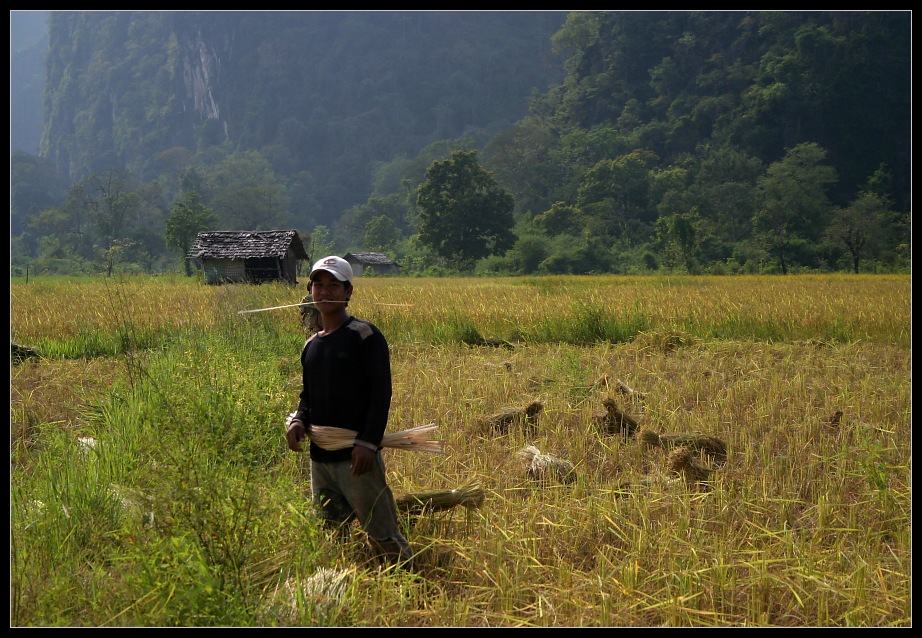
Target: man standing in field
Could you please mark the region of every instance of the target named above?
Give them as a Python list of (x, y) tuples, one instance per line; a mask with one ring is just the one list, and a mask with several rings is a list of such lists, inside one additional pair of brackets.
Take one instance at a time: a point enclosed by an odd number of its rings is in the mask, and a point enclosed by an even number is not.
[(329, 426), (357, 432), (353, 446), (335, 450), (325, 449), (311, 440), (309, 448), (311, 463), (311, 492), (320, 515), (328, 526), (341, 530), (357, 518), (377, 550), (392, 562), (411, 567), (413, 551), (400, 530), (393, 493), (387, 483), (384, 462), (380, 454), (380, 446), (388, 421), (392, 392), (389, 349), (385, 337), (375, 325), (350, 315), (346, 308), (353, 292), (353, 272), (350, 264), (339, 256), (329, 256), (316, 261), (309, 276), (309, 291), (320, 316), (322, 329), (307, 338), (301, 354), (303, 382), (298, 408), (288, 423), (286, 437), (288, 448), (301, 452), (301, 442), (310, 435), (312, 426)]

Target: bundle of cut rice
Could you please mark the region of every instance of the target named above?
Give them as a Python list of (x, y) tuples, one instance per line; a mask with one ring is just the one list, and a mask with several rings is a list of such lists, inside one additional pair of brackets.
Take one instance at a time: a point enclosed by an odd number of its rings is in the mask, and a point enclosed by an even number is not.
[(684, 477), (686, 482), (699, 489), (705, 486), (707, 482), (714, 474), (714, 470), (708, 468), (700, 464), (694, 459), (691, 451), (685, 446), (674, 448), (667, 457), (666, 465), (669, 471), (673, 473)]
[(438, 491), (427, 491), (403, 495), (394, 499), (399, 510), (416, 515), (425, 511), (442, 511), (460, 505), (470, 509), (479, 508), (484, 500), (484, 490), (478, 483), (471, 483), (452, 490)]
[[(393, 433), (385, 434), (379, 446), (405, 450), (439, 453), (443, 452), (443, 441), (429, 438), (428, 433), (438, 428), (435, 424), (428, 424)], [(326, 426), (314, 426), (310, 428), (309, 438), (324, 449), (335, 450), (353, 446), (358, 431)]]
[(478, 433), (485, 434), (493, 433), (503, 435), (508, 434), (512, 426), (522, 426), (527, 434), (532, 435), (536, 434), (538, 417), (543, 409), (543, 402), (539, 400), (534, 400), (524, 407), (509, 407), (498, 413), (485, 417), (480, 418), (477, 423)]
[[(380, 443), (380, 447), (384, 447), (397, 449), (439, 453), (443, 452), (443, 441), (430, 438), (429, 433), (439, 428), (435, 423), (419, 426), (393, 433), (386, 433)], [(325, 426), (312, 425), (309, 429), (308, 438), (322, 448), (329, 450), (337, 450), (354, 446), (358, 432), (354, 430)], [(286, 429), (294, 415), (290, 414), (286, 423)]]
[(529, 463), (526, 474), (529, 478), (536, 481), (545, 482), (552, 478), (556, 478), (560, 482), (564, 484), (572, 483), (576, 478), (574, 465), (570, 461), (547, 454), (542, 454), (536, 446), (528, 445), (519, 451), (519, 456)]
[(11, 341), (11, 362), (16, 363), (20, 363), (30, 358), (36, 358), (40, 357), (39, 353), (33, 348), (21, 345)]
[(632, 437), (639, 428), (638, 422), (633, 418), (621, 410), (615, 401), (611, 396), (606, 396), (602, 401), (606, 411), (605, 413), (593, 415), (591, 419), (592, 424), (599, 430), (605, 434), (611, 435), (620, 434), (626, 438)]
[(699, 434), (686, 434), (660, 435), (650, 429), (643, 429), (638, 433), (638, 438), (642, 444), (653, 447), (659, 447), (666, 451), (674, 450), (680, 447), (684, 447), (694, 454), (701, 452), (710, 457), (715, 465), (723, 465), (727, 459), (727, 447), (725, 442), (716, 437)]
[(313, 614), (318, 615), (335, 613), (336, 609), (345, 605), (349, 599), (348, 594), (357, 577), (357, 570), (353, 568), (346, 569), (321, 567), (319, 570), (303, 581), (291, 576), (270, 591), (267, 601), (267, 612), (274, 618), (284, 621), (286, 626), (296, 622), (303, 606), (309, 605)]

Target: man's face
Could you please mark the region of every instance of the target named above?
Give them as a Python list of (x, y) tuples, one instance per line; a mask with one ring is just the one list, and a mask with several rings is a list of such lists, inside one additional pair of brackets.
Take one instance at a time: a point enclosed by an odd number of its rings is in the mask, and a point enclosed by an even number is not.
[(347, 283), (339, 281), (331, 274), (325, 271), (321, 271), (316, 274), (312, 280), (311, 293), (316, 307), (322, 312), (333, 310), (344, 307), (342, 302), (347, 301)]

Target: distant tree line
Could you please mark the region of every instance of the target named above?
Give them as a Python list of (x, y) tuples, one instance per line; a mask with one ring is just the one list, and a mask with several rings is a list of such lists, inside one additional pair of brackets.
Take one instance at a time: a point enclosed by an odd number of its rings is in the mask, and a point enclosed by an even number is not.
[[(432, 141), (411, 156), (398, 151), (375, 166), (363, 188), (366, 198), (327, 218), (304, 212), (344, 184), (318, 183), (276, 144), (250, 148), (241, 140), (203, 140), (197, 149), (174, 145), (155, 152), (160, 175), (146, 180), (119, 161), (73, 181), (60, 170), (60, 152), (36, 156), (15, 152), (11, 162), (11, 268), (45, 272), (160, 272), (187, 268), (183, 256), (199, 230), (297, 228), (315, 252), (380, 251), (399, 261), (406, 274), (685, 273), (893, 272), (910, 270), (911, 96), (909, 12), (663, 12), (573, 12), (550, 40), (566, 71), (563, 81), (531, 96), (528, 114), (488, 139), (469, 134)], [(362, 50), (353, 60), (357, 64), (374, 53)], [(356, 78), (339, 69), (340, 82)], [(469, 95), (473, 111), (480, 96)]]

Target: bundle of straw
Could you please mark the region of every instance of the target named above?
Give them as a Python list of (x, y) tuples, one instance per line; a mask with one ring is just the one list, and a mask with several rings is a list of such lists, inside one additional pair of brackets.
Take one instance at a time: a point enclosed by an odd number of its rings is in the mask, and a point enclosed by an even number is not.
[(576, 480), (575, 468), (572, 462), (549, 454), (542, 454), (536, 446), (528, 445), (519, 451), (518, 455), (529, 463), (526, 474), (532, 480), (545, 482), (552, 478), (556, 478), (560, 483), (569, 484)]
[(667, 458), (666, 464), (669, 471), (684, 477), (687, 483), (690, 483), (699, 488), (709, 480), (714, 473), (714, 470), (706, 467), (697, 462), (694, 458), (691, 450), (683, 446), (674, 449), (670, 452)]
[[(432, 423), (426, 425), (418, 426), (394, 433), (386, 433), (380, 443), (380, 447), (385, 447), (406, 450), (439, 453), (443, 452), (443, 441), (429, 438), (428, 433), (434, 431), (438, 426)], [(338, 450), (354, 446), (358, 431), (328, 426), (311, 425), (309, 429), (308, 438), (319, 446), (327, 450)], [(290, 414), (286, 423), (287, 427), (294, 415)]]
[(430, 491), (406, 494), (395, 499), (397, 507), (402, 511), (413, 514), (418, 514), (424, 511), (442, 511), (461, 505), (469, 509), (479, 508), (484, 500), (484, 490), (478, 483), (471, 483), (452, 490), (440, 491)]
[(715, 465), (721, 465), (727, 461), (727, 444), (722, 440), (713, 436), (698, 434), (686, 434), (660, 435), (651, 430), (644, 428), (638, 434), (639, 441), (644, 445), (652, 447), (659, 447), (664, 450), (668, 451), (684, 447), (694, 454), (701, 452), (710, 457)]
[(593, 425), (604, 433), (609, 435), (620, 434), (626, 438), (634, 436), (639, 427), (638, 422), (633, 418), (627, 414), (621, 411), (614, 399), (610, 396), (606, 396), (602, 401), (606, 411), (605, 413), (593, 415), (591, 418)]

